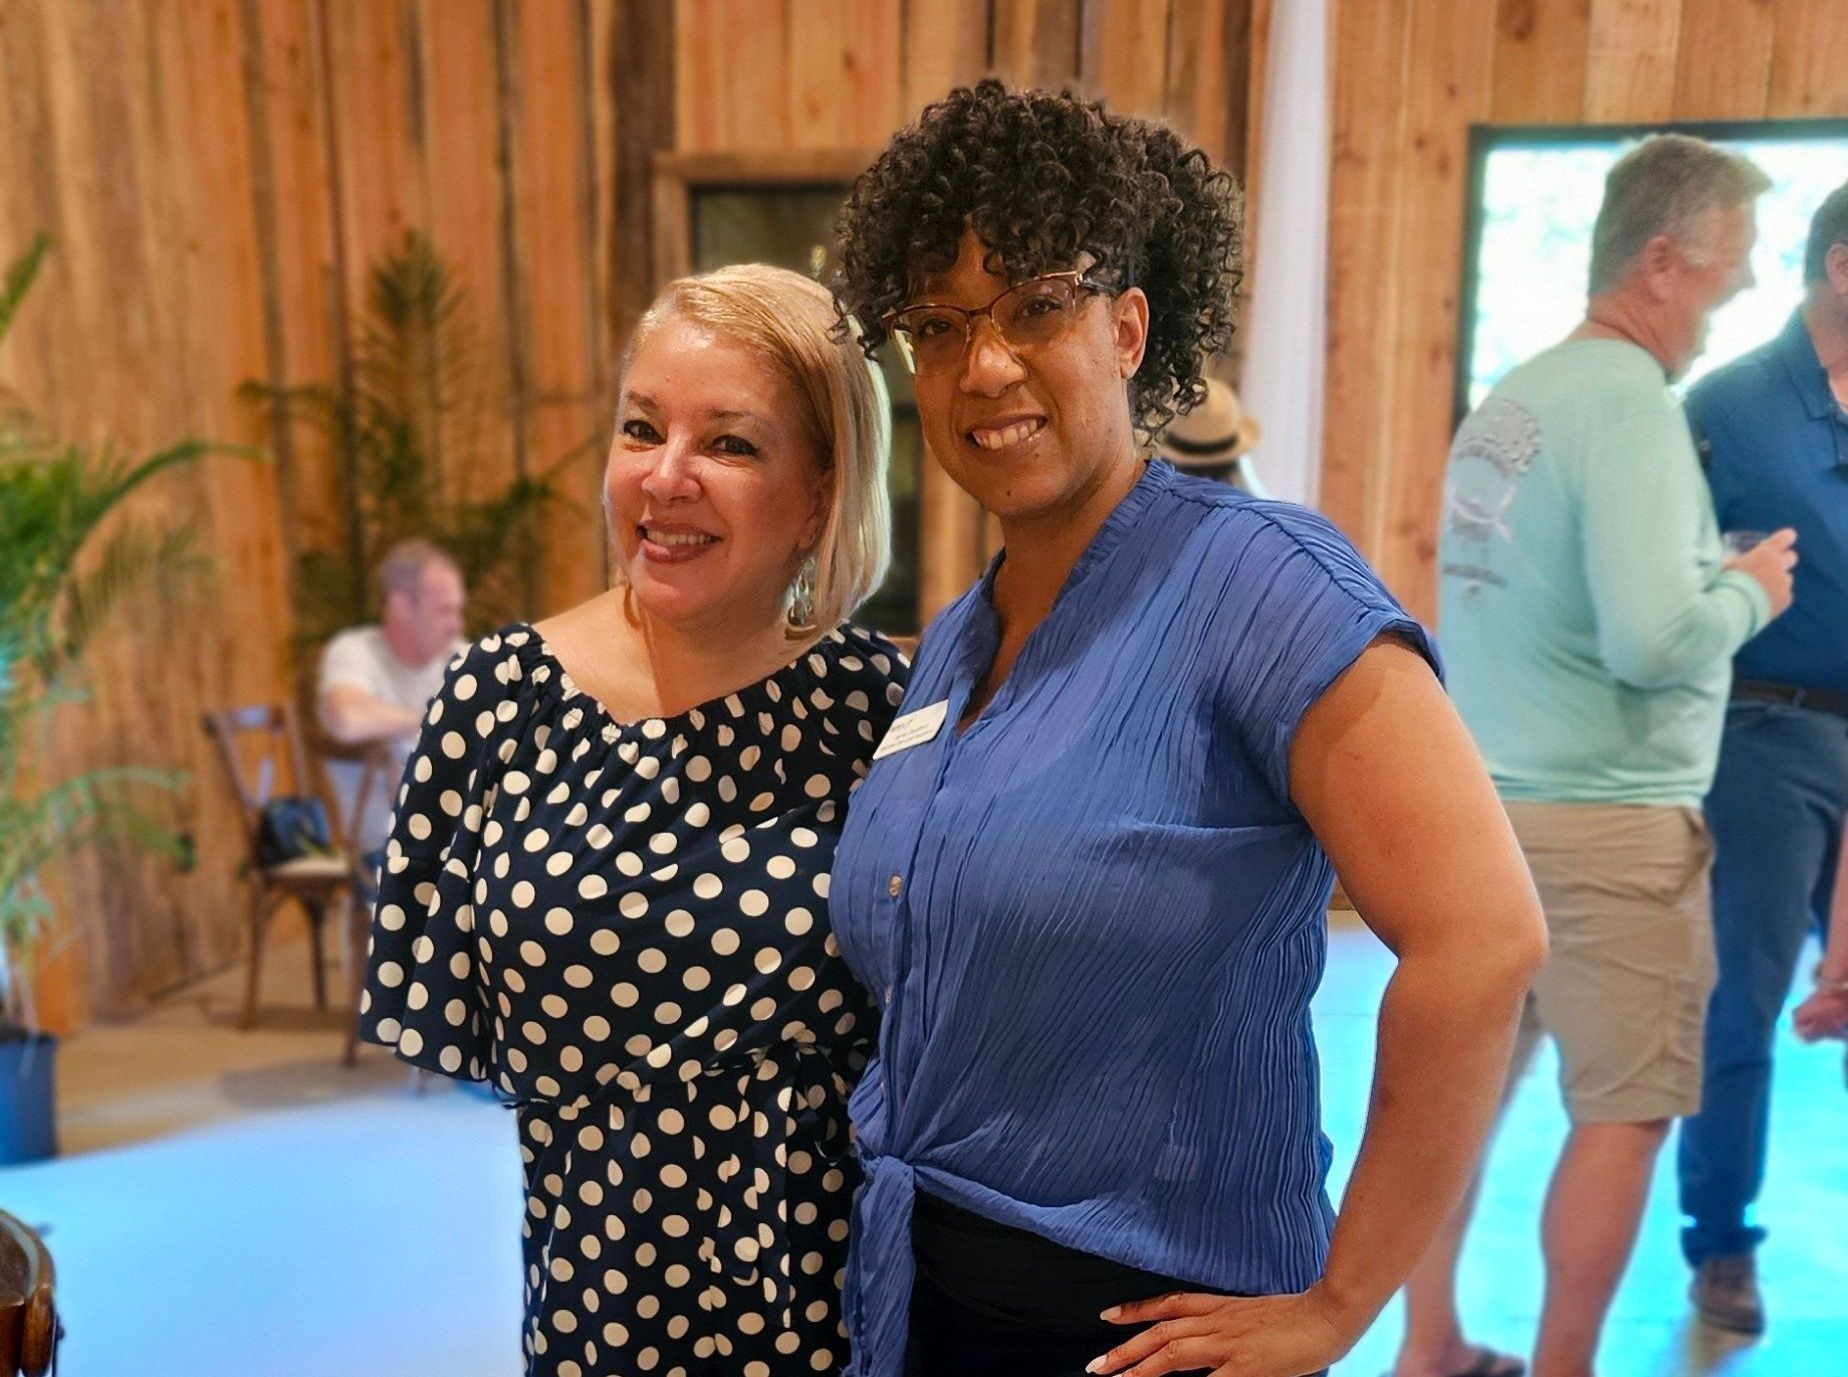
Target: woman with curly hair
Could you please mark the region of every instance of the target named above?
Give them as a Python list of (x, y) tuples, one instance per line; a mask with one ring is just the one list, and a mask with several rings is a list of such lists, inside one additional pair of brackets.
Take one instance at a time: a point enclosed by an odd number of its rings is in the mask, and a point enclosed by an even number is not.
[[(1539, 905), (1486, 773), (1443, 693), (1426, 636), (1331, 525), (1308, 511), (1188, 477), (1145, 457), (1143, 441), (1200, 395), (1203, 362), (1229, 342), (1241, 241), (1236, 185), (1167, 129), (1067, 95), (1012, 91), (990, 80), (928, 107), (858, 181), (842, 214), (839, 294), (868, 351), (893, 338), (912, 360), (923, 431), (938, 462), (1000, 522), (1006, 547), (981, 580), (928, 628), (905, 703), (852, 807), (832, 873), (831, 916), (843, 953), (885, 1010), (878, 1052), (851, 1102), (866, 1181), (856, 1205), (846, 1304), (855, 1373), (867, 1376), (1199, 1371), (1291, 1377), (1325, 1368), (1363, 1333), (1460, 1194), (1492, 1117), (1522, 994), (1544, 951)], [(1399, 961), (1382, 1010), (1372, 1117), (1339, 1220), (1329, 1206), (1309, 1003), (1323, 966), (1326, 908), (1334, 872)]]

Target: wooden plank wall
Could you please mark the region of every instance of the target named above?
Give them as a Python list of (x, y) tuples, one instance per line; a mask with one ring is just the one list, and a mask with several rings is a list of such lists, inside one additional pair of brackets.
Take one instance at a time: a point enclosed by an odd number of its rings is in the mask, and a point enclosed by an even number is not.
[(1460, 255), (1463, 247), (1467, 128), (1471, 122), (1554, 123), (1766, 118), (1848, 114), (1848, 0), (1332, 0), (1333, 83), (1328, 384), (1322, 490), (1325, 509), (1360, 545), (1414, 612), (1430, 621), (1436, 609), (1435, 549), (1443, 470), (1450, 435)]
[[(327, 445), (234, 399), (240, 382), (340, 380), (371, 263), (412, 228), (427, 230), (458, 270), (495, 369), (480, 400), (496, 438), (484, 467), (448, 479), (482, 483), (533, 471), (606, 425), (614, 365), (629, 327), (654, 293), (648, 183), (655, 153), (871, 148), (948, 86), (993, 70), (1019, 83), (1076, 84), (1134, 112), (1167, 116), (1235, 171), (1247, 166), (1268, 0), (0, 0), (0, 256), (49, 230), (58, 247), (0, 362), (0, 373), (64, 433), (142, 451), (188, 434), (273, 446), (273, 463), (224, 462), (165, 481), (141, 509), (160, 520), (196, 522), (216, 567), (187, 603), (140, 607), (99, 650), (94, 701), (61, 723), (55, 766), (131, 760), (186, 769), (194, 782), (167, 815), (197, 840), (197, 868), (181, 877), (109, 851), (71, 867), (64, 889), (82, 939), (46, 972), (46, 1012), (57, 1027), (126, 1012), (161, 990), (236, 958), (244, 940), (238, 825), (198, 724), (202, 710), (288, 695), (289, 578), (300, 549), (341, 546), (350, 524)], [(603, 562), (594, 454), (566, 477), (580, 508), (559, 515), (530, 566), (533, 613), (569, 604), (601, 586)], [(926, 493), (925, 540), (950, 542), (967, 560), (940, 562), (933, 603), (959, 592), (982, 554), (980, 521), (953, 487), (934, 481)]]

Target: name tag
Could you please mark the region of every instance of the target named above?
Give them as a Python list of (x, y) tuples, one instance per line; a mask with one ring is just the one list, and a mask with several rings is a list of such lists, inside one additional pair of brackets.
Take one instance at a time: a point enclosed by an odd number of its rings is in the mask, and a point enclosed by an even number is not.
[(932, 740), (937, 735), (946, 719), (948, 704), (947, 699), (898, 717), (892, 724), (874, 752), (873, 759), (878, 760)]

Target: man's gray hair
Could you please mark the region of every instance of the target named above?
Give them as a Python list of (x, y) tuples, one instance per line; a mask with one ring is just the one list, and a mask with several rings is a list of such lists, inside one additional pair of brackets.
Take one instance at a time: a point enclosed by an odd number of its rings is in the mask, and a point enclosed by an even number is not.
[(1746, 204), (1770, 188), (1771, 180), (1748, 158), (1687, 135), (1670, 133), (1649, 136), (1621, 157), (1607, 174), (1604, 197), (1593, 232), (1589, 290), (1593, 295), (1616, 288), (1647, 244), (1659, 235), (1667, 235), (1696, 256), (1711, 251), (1707, 222), (1711, 212)]
[(411, 538), (396, 543), (387, 551), (379, 566), (378, 577), (381, 599), (388, 599), (394, 593), (401, 593), (414, 598), (421, 592), (423, 572), (432, 564), (443, 564), (460, 574), (460, 567), (453, 557), (432, 542), (422, 538)]

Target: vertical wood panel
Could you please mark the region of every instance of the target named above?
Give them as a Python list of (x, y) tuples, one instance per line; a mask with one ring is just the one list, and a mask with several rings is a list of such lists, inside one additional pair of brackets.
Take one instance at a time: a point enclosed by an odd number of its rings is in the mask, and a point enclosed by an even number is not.
[(987, 64), (989, 13), (988, 0), (904, 0), (903, 118), (912, 119), (924, 105), (938, 98), (954, 86), (978, 78)]
[(1089, 0), (1085, 6), (1081, 72), (1087, 89), (1108, 99), (1114, 109), (1124, 113), (1154, 116), (1162, 115), (1167, 59), (1169, 0)]
[[(1446, 397), (1454, 376), (1458, 298), (1467, 168), (1466, 132), (1469, 123), (1486, 118), (1490, 105), (1489, 77), (1494, 40), (1494, 12), (1485, 6), (1458, 12), (1445, 0), (1413, 0), (1409, 42), (1415, 78), (1406, 93), (1408, 153), (1400, 180), (1400, 227), (1386, 271), (1405, 285), (1428, 275), (1413, 291), (1402, 288), (1391, 346), (1398, 357), (1393, 376), (1393, 387), (1405, 398)], [(1447, 409), (1414, 404), (1398, 408), (1386, 437), (1384, 502), (1376, 506), (1368, 535), (1379, 572), (1417, 617), (1434, 619), (1436, 528), (1451, 430)]]
[[(724, 0), (674, 0), (674, 55), (677, 146), (681, 151), (696, 152), (713, 151), (725, 146), (727, 131), (724, 106), (729, 94), (723, 62), (728, 35), (723, 27), (726, 11)], [(770, 61), (780, 61), (780, 52), (770, 55)]]
[(1774, 118), (1840, 116), (1848, 112), (1848, 0), (1775, 0), (1776, 33), (1767, 113)]
[[(614, 266), (620, 243), (618, 232), (620, 164), (620, 133), (629, 121), (619, 116), (612, 83), (616, 45), (621, 31), (620, 0), (579, 0), (587, 12), (588, 37), (579, 75), (585, 104), (592, 116), (585, 177), (591, 199), (592, 263), (593, 347), (599, 411), (607, 422), (613, 403), (613, 348), (616, 337), (618, 282)], [(661, 12), (672, 14), (665, 0), (656, 0)]]
[(808, 148), (839, 147), (842, 143), (844, 115), (848, 103), (845, 74), (849, 53), (848, 15), (855, 0), (799, 0), (788, 9), (788, 140), (793, 146)]
[(789, 93), (791, 72), (789, 61), (791, 0), (719, 0), (718, 17), (726, 53), (719, 70), (728, 89), (721, 98), (717, 93), (699, 93), (721, 100), (725, 147), (736, 150), (772, 150), (792, 146)]
[[(180, 427), (187, 433), (251, 445), (262, 440), (260, 418), (234, 399), (236, 381), (265, 374), (267, 360), (258, 302), (262, 289), (254, 211), (250, 133), (241, 85), (247, 74), (241, 7), (237, 0), (202, 0), (156, 10), (154, 39), (162, 71), (160, 115), (168, 139), (160, 183), (172, 196), (179, 260), (162, 263), (159, 275), (176, 293), (163, 312), (172, 327), (176, 356), (190, 361)], [(177, 738), (177, 762), (192, 775), (202, 864), (185, 885), (171, 885), (191, 938), (187, 966), (211, 968), (232, 958), (244, 945), (239, 864), (243, 851), (237, 806), (215, 772), (212, 750), (199, 728), (194, 705), (275, 701), (291, 692), (286, 642), (290, 622), (275, 475), (268, 465), (221, 459), (178, 475), (201, 516), (202, 537), (215, 558), (215, 573), (181, 604), (163, 608), (166, 636), (145, 644), (151, 670), (138, 691), (160, 693), (159, 713)], [(207, 91), (223, 93), (223, 105), (197, 96)], [(195, 654), (175, 656), (174, 646), (192, 646)]]
[[(341, 371), (340, 317), (328, 307), (336, 299), (329, 289), (338, 279), (334, 248), (335, 226), (320, 75), (324, 69), (316, 5), (307, 0), (272, 3), (244, 0), (243, 17), (249, 63), (255, 207), (264, 277), (262, 300), (267, 335), (268, 381), (276, 387), (336, 379)], [(330, 445), (313, 427), (281, 424), (272, 416), (271, 443), (276, 453), (278, 490), (290, 516), (284, 534), (292, 555), (306, 548), (342, 550), (351, 539)]]
[(514, 256), (508, 241), (510, 189), (500, 155), (505, 101), (497, 97), (501, 86), (500, 19), (495, 0), (416, 0), (414, 36), (416, 40), (413, 127), (422, 131), (420, 162), (427, 187), (428, 208), (417, 221), (454, 272), (456, 285), (464, 294), (475, 354), (468, 396), (445, 396), (446, 420), (433, 442), (445, 493), (468, 500), (503, 490), (520, 475), (524, 453), (517, 382), (526, 357), (510, 314), (507, 278)]
[(1682, 120), (1763, 118), (1768, 97), (1776, 17), (1770, 0), (1682, 0), (1674, 106), (1675, 117)]
[(552, 469), (566, 454), (576, 455), (555, 480), (570, 505), (552, 513), (543, 550), (542, 610), (559, 610), (594, 595), (604, 587), (601, 542), (584, 536), (599, 523), (597, 439), (603, 427), (597, 414), (591, 260), (594, 251), (584, 150), (591, 128), (591, 114), (582, 104), (576, 63), (588, 36), (581, 28), (582, 12), (574, 7), (529, 1), (517, 6), (514, 78), (520, 97), (514, 116), (513, 218), (524, 289), (519, 295), (523, 310), (512, 331), (517, 348), (528, 360), (532, 403), (524, 420), (535, 473)]
[(1080, 0), (993, 0), (991, 66), (996, 73), (1014, 85), (1058, 89), (1078, 81), (1081, 66), (1084, 7)]
[[(1227, 167), (1228, 106), (1233, 104), (1229, 87), (1228, 57), (1238, 50), (1227, 38), (1228, 8), (1226, 0), (1173, 0), (1165, 80), (1167, 116), (1182, 135), (1202, 147), (1217, 166)], [(1242, 15), (1248, 22), (1249, 8), (1241, 5)]]
[(1666, 120), (1672, 117), (1675, 89), (1676, 57), (1683, 0), (1593, 0), (1583, 118), (1592, 123)]
[[(379, 254), (401, 245), (407, 230), (429, 223), (421, 108), (416, 86), (421, 80), (414, 0), (376, 0), (361, 6), (323, 0), (329, 57), (328, 104), (340, 197), (344, 303), (348, 318), (357, 321), (365, 303), (369, 267)], [(484, 160), (492, 157), (492, 144), (479, 150)]]
[[(109, 365), (93, 356), (91, 368), (72, 370), (71, 346), (88, 329), (98, 329), (96, 283), (89, 281), (101, 207), (93, 204), (95, 165), (88, 164), (88, 179), (69, 185), (79, 174), (66, 159), (96, 156), (98, 149), (87, 107), (72, 108), (76, 68), (72, 38), (62, 30), (72, 16), (48, 16), (40, 6), (14, 3), (0, 10), (0, 69), (5, 75), (9, 153), (17, 149), (20, 158), (8, 199), (8, 238), (2, 254), (10, 260), (40, 230), (57, 236), (1, 358), (5, 380), (55, 433), (94, 440), (99, 432), (84, 383)], [(127, 943), (112, 938), (110, 915), (101, 911), (97, 868), (93, 856), (53, 877), (61, 912), (53, 944), (79, 937), (84, 947), (66, 946), (41, 972), (42, 994), (53, 1026), (82, 1017), (91, 1003), (83, 986), (122, 959)], [(92, 764), (94, 736), (74, 730), (77, 718), (97, 715), (65, 709), (54, 723), (51, 753), (39, 781)], [(106, 678), (133, 671), (123, 641), (112, 637), (97, 647), (91, 663)], [(146, 323), (145, 296), (126, 307), (128, 333), (140, 334)], [(98, 353), (114, 354), (117, 336), (98, 339)], [(131, 233), (121, 249), (138, 253), (141, 238)], [(112, 54), (104, 51), (97, 60), (108, 71)]]
[[(4, 110), (7, 157), (3, 202), (8, 238), (4, 251), (7, 261), (26, 248), (35, 234), (42, 232), (61, 237), (58, 147), (52, 126), (53, 105), (47, 86), (43, 7), (34, 0), (0, 0), (0, 110)], [(4, 364), (7, 380), (37, 407), (49, 413), (58, 412), (59, 384), (54, 357), (55, 317), (39, 308), (44, 298), (61, 292), (66, 272), (55, 252), (43, 265), (35, 290), (34, 306), (14, 319)]]
[(1493, 69), (1491, 118), (1500, 123), (1574, 123), (1584, 108), (1591, 25), (1591, 0), (1498, 0)]
[(906, 113), (903, 104), (904, 78), (904, 27), (901, 0), (854, 0), (848, 11), (844, 82), (846, 104), (841, 123), (842, 146), (857, 148), (878, 148), (903, 121)]
[(655, 253), (651, 192), (654, 154), (675, 148), (677, 128), (686, 136), (676, 110), (676, 83), (685, 63), (663, 64), (662, 53), (686, 54), (690, 43), (677, 41), (685, 0), (671, 7), (663, 0), (617, 0), (610, 51), (598, 59), (597, 100), (620, 106), (615, 126), (614, 211), (611, 247), (611, 363), (618, 361), (632, 329), (654, 295), (653, 264)]
[[(1220, 141), (1219, 164), (1238, 178), (1243, 198), (1243, 273), (1238, 291), (1238, 320), (1246, 321), (1261, 272), (1257, 259), (1256, 229), (1262, 193), (1262, 127), (1266, 99), (1270, 30), (1274, 9), (1273, 0), (1226, 0), (1221, 24), (1220, 94), (1222, 105), (1216, 120), (1225, 132)], [(1236, 387), (1241, 382), (1249, 335), (1241, 328), (1214, 373)], [(1203, 107), (1197, 118), (1209, 119)]]
[[(1226, 150), (1228, 165), (1237, 171), (1247, 188), (1248, 201), (1255, 202), (1260, 181), (1264, 110), (1266, 106), (1272, 26), (1276, 9), (1276, 0), (1228, 0), (1229, 10), (1226, 26), (1228, 96)], [(1331, 76), (1334, 24), (1332, 7), (1325, 25), (1326, 42), (1330, 50), (1329, 69)]]
[(1407, 65), (1412, 0), (1335, 5), (1330, 15), (1335, 72), (1331, 134), (1327, 391), (1321, 488), (1323, 510), (1376, 559), (1374, 513), (1381, 508), (1378, 490), (1391, 463), (1385, 439), (1392, 432), (1400, 399), (1396, 376), (1400, 283), (1397, 271), (1406, 141)]

